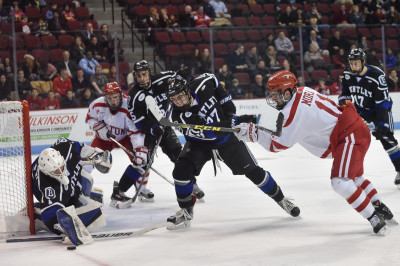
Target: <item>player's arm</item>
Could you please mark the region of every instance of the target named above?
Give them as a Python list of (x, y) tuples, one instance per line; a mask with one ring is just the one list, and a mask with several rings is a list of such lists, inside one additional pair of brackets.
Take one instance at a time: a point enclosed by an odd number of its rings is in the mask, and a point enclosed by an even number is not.
[(236, 113), (236, 107), (232, 100), (232, 96), (226, 92), (225, 88), (218, 82), (215, 93), (216, 97), (220, 104), (224, 112), (225, 117), (229, 118), (235, 115)]
[(103, 140), (110, 140), (110, 137), (115, 137), (109, 130), (107, 124), (103, 121), (104, 113), (105, 112), (99, 112), (99, 108), (95, 106), (97, 103), (97, 101), (91, 103), (89, 107), (85, 122), (88, 124), (91, 130), (95, 131), (97, 137)]
[(377, 88), (373, 93), (373, 97), (375, 102), (376, 114), (376, 129), (374, 133), (373, 133), (377, 140), (381, 139), (384, 134), (389, 130), (389, 112), (393, 104), (390, 98), (387, 84), (386, 79), (384, 73), (378, 77), (378, 84)]
[[(342, 93), (339, 95), (338, 100), (338, 104), (340, 105), (344, 105), (346, 100), (352, 101), (351, 93), (349, 89), (349, 85), (347, 80), (344, 78), (343, 77), (341, 86), (342, 88)], [(351, 73), (346, 71), (345, 70), (343, 74), (344, 76), (348, 75), (351, 75)]]

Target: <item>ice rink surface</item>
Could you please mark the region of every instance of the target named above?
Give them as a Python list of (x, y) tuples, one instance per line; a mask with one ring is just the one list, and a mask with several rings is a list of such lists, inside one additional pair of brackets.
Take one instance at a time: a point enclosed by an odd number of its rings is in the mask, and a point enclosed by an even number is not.
[[(169, 231), (164, 228), (157, 229), (141, 236), (126, 239), (95, 241), (92, 245), (80, 246), (74, 251), (67, 250), (65, 245), (55, 241), (20, 243), (0, 243), (0, 265), (11, 265), (204, 265), (390, 265), (400, 265), (400, 226), (391, 227), (391, 233), (383, 237), (374, 235), (371, 225), (350, 207), (347, 202), (332, 190), (329, 177), (332, 160), (316, 158), (298, 145), (286, 151), (277, 154), (269, 153), (257, 144), (249, 144), (260, 165), (271, 173), (283, 190), (285, 195), (294, 199), (301, 210), (300, 218), (292, 218), (274, 202), (243, 176), (233, 176), (226, 166), (214, 177), (212, 163), (207, 163), (197, 182), (206, 194), (204, 202), (195, 204), (193, 226), (187, 230)], [(152, 225), (165, 222), (167, 217), (175, 213), (178, 209), (173, 186), (155, 174), (151, 174), (148, 187), (155, 193), (155, 203), (134, 203), (131, 208), (120, 210), (109, 207), (113, 181), (118, 180), (129, 162), (127, 156), (120, 150), (113, 151), (113, 166), (110, 174), (104, 175), (94, 172), (95, 185), (103, 189), (105, 196), (104, 210), (108, 226), (98, 231), (137, 230)], [(380, 194), (384, 203), (391, 209), (398, 221), (400, 221), (400, 191), (394, 185), (395, 170), (380, 143), (373, 139), (365, 161), (365, 177), (371, 181)], [(171, 173), (174, 166), (160, 150), (153, 166), (172, 179)], [(127, 195), (132, 196), (135, 190), (131, 189)], [(400, 140), (400, 132), (396, 131), (396, 138)]]

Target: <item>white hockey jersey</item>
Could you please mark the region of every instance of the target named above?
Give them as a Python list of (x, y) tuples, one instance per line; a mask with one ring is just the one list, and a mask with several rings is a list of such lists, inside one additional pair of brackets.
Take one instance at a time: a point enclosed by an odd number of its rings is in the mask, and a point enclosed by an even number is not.
[(297, 143), (301, 145), (313, 154), (321, 158), (331, 158), (330, 139), (331, 134), (338, 121), (339, 116), (342, 114), (341, 108), (325, 96), (308, 87), (300, 87), (286, 105), (281, 112), (284, 116), (282, 132), (280, 137), (274, 136), (263, 131), (258, 130), (258, 141), (263, 147), (272, 152), (276, 152), (284, 150), (292, 146)]
[(138, 130), (133, 122), (129, 113), (127, 109), (127, 96), (123, 95), (122, 100), (122, 104), (120, 108), (115, 112), (111, 112), (105, 101), (105, 97), (100, 97), (98, 98), (90, 104), (86, 119), (86, 124), (87, 122), (92, 130), (94, 124), (100, 121), (104, 121), (110, 133), (114, 135), (116, 140), (119, 141), (126, 136), (130, 137), (134, 134), (143, 133)]

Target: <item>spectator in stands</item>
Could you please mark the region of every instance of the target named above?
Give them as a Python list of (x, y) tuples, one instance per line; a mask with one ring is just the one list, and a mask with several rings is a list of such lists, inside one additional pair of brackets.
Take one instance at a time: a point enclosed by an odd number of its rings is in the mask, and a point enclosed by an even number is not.
[(283, 55), (287, 57), (293, 53), (294, 52), (294, 48), (292, 43), (290, 39), (285, 36), (285, 32), (284, 31), (280, 31), (278, 34), (278, 36), (275, 41), (275, 47), (278, 54), (279, 55)]
[(242, 44), (237, 44), (236, 49), (236, 50), (231, 53), (228, 60), (229, 62), (229, 66), (232, 71), (232, 72), (236, 73), (237, 72), (246, 72), (248, 69), (248, 65), (247, 65), (245, 56), (244, 51), (244, 45)]
[(224, 2), (225, 1), (219, 0), (211, 0), (210, 3), (210, 4), (213, 8), (215, 13), (215, 17), (218, 18), (231, 18), (231, 16), (228, 12), (228, 10)]
[(47, 95), (47, 96), (43, 101), (43, 108), (46, 110), (51, 110), (60, 109), (60, 105), (59, 101), (55, 96), (55, 94), (53, 90), (50, 90)]
[(205, 48), (201, 53), (199, 59), (198, 64), (199, 62), (199, 73), (210, 73), (212, 72), (211, 65), (211, 59), (210, 52), (208, 48)]
[(80, 98), (79, 104), (80, 102), (80, 107), (89, 107), (89, 105), (98, 97), (93, 96), (92, 91), (90, 88), (85, 88), (83, 94)]
[(334, 24), (338, 27), (348, 28), (349, 27), (355, 27), (355, 25), (349, 23), (349, 13), (347, 9), (345, 4), (340, 4), (340, 9), (335, 12), (334, 12), (332, 20)]
[(124, 51), (121, 46), (121, 43), (119, 38), (116, 38), (116, 42), (114, 37), (109, 43), (109, 46), (107, 50), (107, 55), (106, 60), (107, 60), (112, 63), (113, 62), (115, 62), (115, 43), (118, 43), (117, 44), (118, 61), (120, 62), (124, 61)]
[(132, 69), (132, 70), (127, 76), (126, 82), (127, 84), (127, 89), (126, 94), (128, 95), (130, 90), (132, 89), (135, 84), (134, 71), (134, 69)]
[(296, 73), (296, 68), (294, 64), (290, 61), (288, 59), (284, 59), (282, 63), (282, 67), (281, 70), (284, 70), (292, 72), (292, 73)]
[(397, 65), (397, 59), (395, 55), (393, 54), (393, 50), (389, 47), (387, 48), (386, 57), (386, 66), (389, 67), (396, 67)]
[(107, 48), (109, 47), (109, 43), (112, 39), (112, 37), (108, 30), (108, 28), (107, 24), (102, 24), (100, 28), (100, 32), (98, 36), (98, 40), (102, 45), (103, 48)]
[(160, 23), (160, 19), (159, 14), (156, 8), (155, 7), (151, 7), (149, 10), (149, 14), (147, 18), (147, 34), (146, 38), (148, 42), (153, 43), (155, 42), (155, 32), (159, 30), (161, 28)]
[(0, 23), (4, 23), (8, 22), (9, 18), (9, 12), (7, 8), (3, 6), (3, 0), (0, 0)]
[(71, 80), (68, 75), (68, 71), (66, 69), (62, 69), (60, 72), (61, 75), (55, 78), (53, 82), (53, 90), (57, 98), (61, 98), (61, 96), (65, 96), (67, 90), (71, 90), (73, 89)]
[(203, 6), (199, 5), (197, 11), (194, 15), (193, 18), (194, 22), (194, 26), (197, 28), (204, 28), (209, 27), (211, 20), (211, 18), (204, 13), (204, 9)]
[(338, 53), (341, 48), (344, 49), (345, 53), (349, 52), (350, 44), (346, 38), (341, 36), (341, 34), (340, 30), (335, 30), (333, 35), (332, 38), (330, 38), (328, 47), (330, 55), (332, 56)]
[(5, 74), (4, 73), (0, 75), (0, 101), (5, 101), (9, 100), (10, 91), (10, 86)]
[[(19, 4), (17, 1), (14, 1), (12, 5), (13, 5), (14, 11), (14, 16), (15, 22), (21, 22), (22, 20), (23, 15), (24, 17), (24, 12), (20, 9)], [(9, 15), (12, 15), (12, 11), (10, 11)]]
[(322, 16), (319, 12), (317, 8), (317, 5), (314, 1), (311, 5), (311, 10), (307, 11), (305, 15), (305, 20), (306, 24), (310, 25), (310, 20), (312, 19), (316, 21), (316, 24), (320, 24), (321, 22)]
[(376, 66), (380, 68), (382, 68), (383, 65), (381, 60), (377, 57), (376, 49), (374, 48), (373, 48), (368, 51), (370, 52), (367, 52), (367, 64), (370, 65)]
[(316, 46), (312, 43), (311, 44), (310, 42), (308, 51), (305, 52), (304, 56), (304, 60), (305, 66), (308, 72), (310, 73), (315, 69), (319, 69), (323, 68), (326, 63), (325, 62), (321, 54), (318, 50)]
[(261, 59), (260, 59), (257, 64), (256, 68), (255, 73), (260, 74), (264, 77), (262, 78), (266, 80), (271, 76), (271, 72), (270, 69), (268, 69), (265, 63), (265, 60)]
[(165, 7), (160, 9), (160, 18), (159, 22), (160, 24), (160, 28), (166, 29), (167, 31), (171, 32), (175, 30), (178, 26), (178, 22), (174, 15), (169, 15), (167, 10)]
[(69, 20), (75, 20), (76, 18), (76, 16), (73, 10), (71, 9), (69, 4), (67, 4), (69, 3), (65, 4), (64, 9), (62, 13), (63, 18), (68, 21)]
[(87, 50), (93, 51), (92, 52), (93, 58), (99, 62), (103, 62), (106, 61), (106, 58), (104, 54), (104, 50), (102, 46), (98, 41), (98, 37), (96, 36), (92, 36), (92, 37), (88, 46), (87, 45)]
[(90, 79), (89, 81), (89, 76), (85, 75), (84, 76), (84, 72), (82, 68), (78, 67), (76, 71), (76, 73), (73, 77), (71, 81), (74, 92), (77, 96), (83, 95), (82, 94), (85, 88), (91, 88)]
[(72, 78), (78, 68), (78, 66), (74, 61), (70, 60), (70, 53), (66, 50), (64, 51), (63, 52), (63, 61), (58, 63), (56, 66), (58, 73), (62, 73), (61, 72), (62, 69), (66, 69), (70, 78)]
[(376, 10), (376, 0), (366, 0), (362, 2), (362, 8), (367, 8), (368, 10), (368, 12), (372, 12)]
[(377, 5), (376, 8), (376, 10), (371, 14), (369, 24), (385, 24), (386, 22), (386, 18), (384, 14), (383, 15), (382, 7), (381, 5)]
[[(297, 19), (295, 25), (295, 27), (291, 27), (291, 29), (289, 33), (290, 39), (293, 41), (300, 41), (300, 31), (302, 35), (302, 40), (304, 40), (308, 38), (308, 32), (306, 26), (302, 19)], [(301, 27), (301, 30), (299, 30), (299, 27)]]
[(13, 74), (14, 68), (10, 58), (9, 57), (5, 57), (4, 60), (3, 67), (4, 65), (4, 71), (6, 75), (8, 78), (13, 77)]
[(193, 54), (191, 55), (191, 59), (189, 62), (189, 68), (191, 69), (192, 75), (195, 74), (199, 74), (200, 72), (201, 63), (200, 60), (201, 54), (200, 49), (196, 48), (193, 50)]
[(75, 41), (73, 46), (71, 50), (71, 60), (78, 64), (80, 63), (80, 60), (84, 58), (86, 53), (86, 46), (83, 42), (82, 37), (77, 35), (76, 37), (75, 35)]
[(360, 35), (359, 37), (359, 41), (357, 42), (358, 44), (358, 48), (360, 48), (364, 50), (364, 52), (367, 52), (369, 49), (370, 48), (368, 44), (367, 37), (364, 35)]
[(305, 39), (305, 47), (309, 47), (309, 46), (311, 43), (315, 45), (317, 49), (321, 54), (322, 55), (329, 55), (329, 51), (324, 47), (323, 42), (321, 38), (317, 36), (317, 34), (315, 30), (311, 30), (309, 33), (309, 37)]
[(126, 87), (127, 85), (124, 77), (121, 72), (120, 74), (119, 72), (118, 78), (119, 76), (119, 80), (117, 80), (117, 69), (115, 65), (111, 65), (110, 68), (109, 72), (107, 75), (108, 82), (117, 82), (120, 86), (122, 90), (122, 91), (126, 91), (127, 87)]
[(74, 95), (73, 90), (67, 90), (66, 95), (66, 97), (62, 99), (61, 104), (60, 104), (62, 109), (67, 108), (75, 108), (79, 107), (79, 104)]
[(192, 11), (192, 7), (190, 5), (186, 5), (184, 9), (184, 12), (181, 12), (179, 16), (179, 20), (178, 21), (181, 28), (191, 28), (194, 26), (194, 22), (193, 18), (195, 13), (196, 12)]
[(353, 24), (357, 26), (363, 26), (364, 24), (363, 16), (362, 16), (360, 12), (359, 7), (358, 5), (353, 5), (351, 11), (349, 12), (348, 21), (351, 24)]
[(49, 62), (47, 58), (41, 58), (41, 57), (36, 59), (37, 70), (40, 80), (45, 81), (51, 81), (55, 78), (57, 74), (57, 70), (55, 66)]
[(335, 94), (335, 95), (343, 93), (342, 92), (342, 80), (343, 76), (342, 75), (338, 75), (338, 76), (335, 82), (330, 86), (330, 90), (331, 94)]
[(310, 30), (314, 30), (319, 38), (323, 37), (322, 36), (322, 31), (321, 27), (317, 24), (317, 20), (315, 18), (311, 18), (310, 21), (310, 25), (306, 26), (306, 29), (309, 34), (312, 31)]
[(389, 8), (388, 12), (386, 14), (386, 23), (390, 25), (395, 25), (399, 24), (399, 14), (394, 5), (391, 5)]
[(343, 48), (340, 48), (339, 51), (339, 53), (334, 55), (332, 58), (333, 63), (335, 64), (335, 68), (339, 68), (344, 69), (346, 67), (347, 63), (347, 57)]
[(231, 95), (233, 99), (241, 99), (245, 97), (245, 90), (241, 87), (239, 86), (239, 82), (237, 78), (234, 78), (232, 81), (231, 87), (229, 88), (229, 92)]
[(257, 65), (261, 58), (261, 57), (258, 52), (257, 46), (255, 45), (253, 46), (252, 46), (246, 54), (246, 63), (248, 66), (248, 70), (253, 76), (256, 71)]
[(290, 17), (291, 15), (291, 21), (295, 23), (300, 19), (301, 21), (305, 23), (306, 19), (305, 13), (304, 13), (302, 8), (297, 8), (293, 10), (292, 11)]
[(85, 27), (85, 31), (81, 33), (81, 36), (83, 41), (86, 47), (87, 46), (89, 45), (91, 40), (94, 35), (95, 37), (94, 30), (92, 23), (88, 22)]
[(265, 82), (264, 84), (263, 77), (265, 77), (261, 74), (256, 74), (254, 78), (253, 91), (253, 97), (256, 98), (261, 98), (265, 97)]
[(53, 35), (58, 36), (62, 34), (66, 34), (67, 24), (67, 22), (61, 17), (57, 11), (56, 10), (53, 14), (53, 18), (52, 19), (48, 21), (48, 26), (49, 30)]
[(230, 88), (231, 86), (231, 82), (233, 79), (234, 78), (233, 75), (228, 66), (228, 64), (223, 64), (216, 74), (217, 77), (219, 81), (221, 81), (225, 82), (226, 88)]
[(38, 75), (37, 70), (38, 72), (37, 66), (35, 63), (34, 58), (33, 56), (29, 54), (25, 54), (24, 57), (24, 63), (22, 67), (23, 72), (24, 70), (24, 75), (27, 79), (31, 81), (38, 80)]
[(389, 0), (384, 3), (384, 10), (390, 10), (390, 6), (394, 6), (394, 7), (398, 13), (399, 11), (400, 13), (400, 1), (396, 0)]
[(327, 95), (331, 94), (330, 92), (330, 88), (327, 84), (326, 86), (326, 82), (324, 78), (320, 78), (318, 81), (318, 85), (314, 86), (313, 89), (322, 94)]
[(270, 45), (275, 46), (275, 39), (273, 33), (268, 33), (263, 44), (264, 52), (264, 57), (267, 52), (267, 49)]
[(17, 82), (19, 98), (22, 100), (26, 99), (26, 98), (30, 93), (30, 92), (32, 89), (32, 87), (30, 83), (31, 82), (24, 78), (24, 71), (21, 69), (19, 69), (17, 73), (18, 79), (17, 77)]
[(203, 0), (201, 4), (203, 6), (204, 12), (207, 15), (211, 18), (215, 18), (216, 16), (213, 6), (210, 4), (210, 0)]
[(93, 56), (92, 51), (88, 50), (86, 52), (86, 56), (82, 58), (79, 62), (79, 66), (81, 67), (86, 75), (90, 75), (95, 74), (95, 67), (98, 66), (99, 66), (99, 62), (93, 58)]
[(281, 66), (280, 67), (280, 63), (277, 57), (277, 50), (276, 52), (275, 46), (271, 45), (267, 47), (267, 50), (266, 55), (264, 58), (266, 66), (273, 72), (277, 71)]
[(35, 33), (36, 36), (45, 36), (50, 35), (50, 33), (48, 23), (43, 17), (40, 17), (38, 23), (37, 27), (38, 27), (36, 32)]
[(292, 9), (291, 5), (287, 5), (284, 11), (283, 10), (279, 16), (277, 21), (279, 26), (293, 26), (295, 23), (292, 19), (291, 15)]
[(28, 18), (25, 14), (22, 18), (21, 25), (22, 23), (22, 31), (25, 35), (29, 35), (31, 34), (31, 30), (30, 25), (31, 27), (32, 22), (30, 22), (29, 23)]
[(56, 12), (58, 13), (57, 9), (58, 9), (57, 3), (55, 2), (49, 2), (49, 8), (46, 13), (46, 19), (49, 21), (54, 18), (54, 13)]
[(26, 99), (29, 105), (29, 110), (33, 111), (36, 110), (42, 110), (43, 108), (43, 100), (39, 95), (39, 90), (36, 88), (32, 88), (31, 93)]
[(391, 69), (388, 76), (387, 81), (389, 91), (398, 91), (399, 85), (400, 85), (400, 81), (397, 75), (397, 73), (396, 69)]
[(104, 88), (106, 84), (108, 81), (107, 77), (103, 72), (101, 65), (96, 65), (95, 68), (95, 73), (90, 76), (90, 82), (95, 91), (98, 96), (103, 95)]

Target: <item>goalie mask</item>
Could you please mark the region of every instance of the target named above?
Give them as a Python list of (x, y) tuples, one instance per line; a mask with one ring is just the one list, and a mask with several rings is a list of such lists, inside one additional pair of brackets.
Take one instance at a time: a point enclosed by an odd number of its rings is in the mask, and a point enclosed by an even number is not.
[(137, 62), (134, 64), (134, 74), (136, 83), (138, 84), (141, 89), (148, 89), (150, 86), (151, 82), (150, 71), (150, 67), (147, 61), (146, 60), (142, 60)]
[(298, 82), (297, 79), (293, 73), (289, 71), (284, 70), (274, 73), (268, 80), (267, 84), (266, 99), (268, 104), (278, 110), (282, 110), (286, 104), (292, 97), (296, 90)]
[[(364, 68), (366, 60), (366, 55), (364, 51), (360, 48), (353, 48), (348, 56), (348, 62), (350, 66), (351, 72), (355, 75), (360, 75)], [(360, 60), (361, 65), (358, 64), (357, 60)]]
[(64, 185), (68, 185), (69, 184), (69, 180), (67, 174), (65, 162), (63, 157), (60, 153), (60, 152), (52, 148), (47, 148), (40, 153), (38, 161), (39, 163), (39, 170), (45, 174), (59, 181), (60, 183)]
[(105, 101), (110, 110), (115, 111), (119, 109), (121, 107), (122, 103), (122, 93), (120, 87), (117, 82), (112, 82), (106, 84), (104, 89)]
[(168, 79), (168, 89), (167, 94), (169, 99), (173, 102), (175, 110), (184, 111), (188, 110), (190, 108), (191, 102), (191, 97), (188, 86), (187, 85), (187, 81), (183, 78), (181, 76), (177, 75), (176, 77)]

